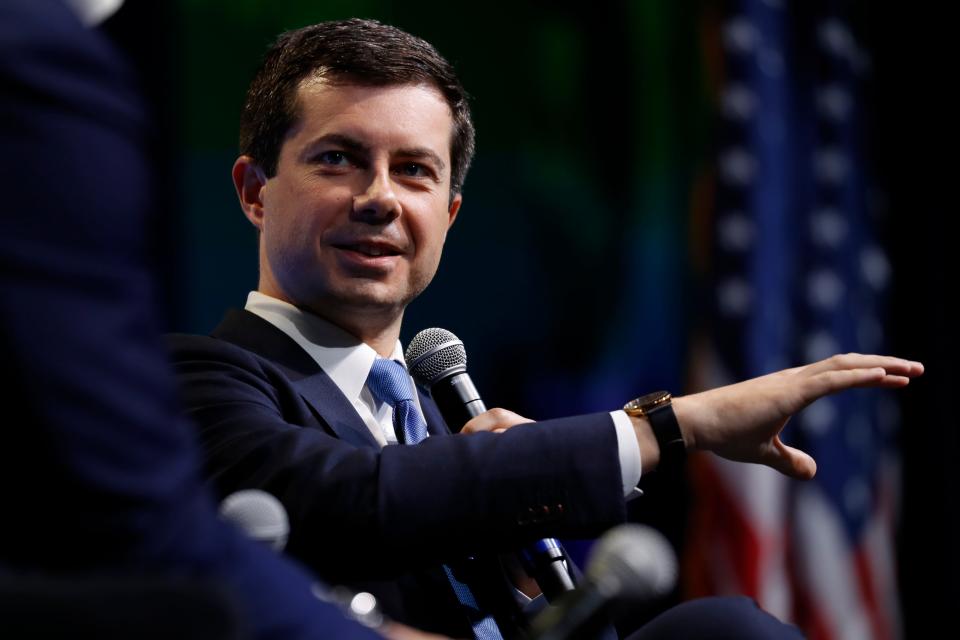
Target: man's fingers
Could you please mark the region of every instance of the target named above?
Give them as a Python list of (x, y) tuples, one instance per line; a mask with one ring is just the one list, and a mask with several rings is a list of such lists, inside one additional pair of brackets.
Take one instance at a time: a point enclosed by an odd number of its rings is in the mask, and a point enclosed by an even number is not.
[(804, 480), (808, 480), (814, 477), (817, 467), (815, 460), (808, 454), (798, 449), (785, 445), (778, 436), (773, 443), (773, 447), (761, 461), (765, 464), (790, 477)]
[(825, 395), (847, 389), (858, 387), (900, 388), (910, 383), (910, 376), (894, 374), (880, 366), (871, 368), (823, 371), (811, 379), (811, 390), (813, 394), (811, 401)]
[(879, 386), (886, 388), (897, 388), (905, 386), (910, 383), (910, 377), (905, 376), (887, 375), (884, 379), (880, 381)]
[(838, 354), (807, 366), (807, 372), (814, 375), (829, 371), (882, 368), (889, 374), (910, 377), (914, 377), (922, 374), (924, 370), (922, 363), (892, 356), (852, 353)]
[(461, 433), (468, 434), (483, 432), (495, 432), (499, 433), (519, 424), (533, 422), (533, 421), (514, 412), (500, 408), (493, 408), (471, 419), (462, 429)]

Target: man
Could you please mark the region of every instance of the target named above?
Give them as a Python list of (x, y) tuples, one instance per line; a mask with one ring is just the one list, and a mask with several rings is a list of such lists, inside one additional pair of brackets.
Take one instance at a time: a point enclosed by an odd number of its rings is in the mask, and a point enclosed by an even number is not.
[[(511, 412), (496, 408), (467, 423), (465, 436), (450, 437), (433, 401), (403, 373), (392, 382), (408, 395), (386, 393), (383, 378), (404, 362), (398, 339), (405, 307), (428, 285), (437, 268), (446, 235), (464, 203), (461, 190), (473, 149), (473, 131), (465, 95), (451, 67), (427, 42), (374, 21), (352, 20), (316, 25), (282, 35), (268, 53), (249, 90), (241, 119), (241, 153), (232, 172), (243, 212), (259, 232), (260, 280), (244, 311), (230, 313), (211, 337), (174, 336), (171, 343), (186, 405), (200, 428), (210, 475), (221, 493), (255, 485), (282, 499), (292, 517), (289, 550), (331, 580), (374, 591), (389, 615), (422, 628), (458, 636), (511, 637), (523, 634), (524, 618), (495, 561), (496, 554), (545, 536), (589, 537), (625, 519), (624, 497), (659, 460), (663, 425), (689, 448), (708, 449), (732, 459), (767, 464), (793, 477), (811, 478), (816, 465), (808, 455), (783, 444), (777, 436), (789, 416), (824, 394), (859, 385), (901, 386), (922, 370), (919, 364), (893, 358), (852, 354), (681, 399), (654, 418), (617, 411), (531, 424)], [(639, 633), (709, 638), (711, 630), (743, 637), (793, 637), (796, 632), (740, 602), (724, 601), (687, 605)]]

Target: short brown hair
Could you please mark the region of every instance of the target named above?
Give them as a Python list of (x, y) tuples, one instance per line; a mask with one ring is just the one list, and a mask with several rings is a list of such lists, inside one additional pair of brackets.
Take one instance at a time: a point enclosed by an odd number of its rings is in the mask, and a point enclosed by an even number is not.
[(372, 86), (384, 86), (412, 83), (429, 83), (442, 94), (453, 114), (453, 134), (451, 142), (451, 195), (460, 193), (474, 153), (475, 135), (466, 94), (450, 63), (426, 41), (396, 28), (374, 20), (350, 19), (316, 24), (281, 34), (268, 50), (248, 89), (240, 120), (240, 153), (252, 157), (270, 178), (276, 173), (279, 154), (285, 136), (298, 117), (297, 91), (304, 78), (317, 76), (341, 82)]

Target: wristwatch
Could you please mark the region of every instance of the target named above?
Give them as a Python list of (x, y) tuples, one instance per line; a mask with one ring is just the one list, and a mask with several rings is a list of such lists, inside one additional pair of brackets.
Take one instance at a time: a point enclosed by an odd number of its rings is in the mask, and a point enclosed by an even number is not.
[(676, 416), (672, 406), (672, 395), (666, 391), (656, 391), (631, 400), (624, 405), (623, 409), (629, 416), (638, 417), (646, 417), (650, 423), (659, 447), (661, 464), (682, 460), (685, 456), (686, 449)]

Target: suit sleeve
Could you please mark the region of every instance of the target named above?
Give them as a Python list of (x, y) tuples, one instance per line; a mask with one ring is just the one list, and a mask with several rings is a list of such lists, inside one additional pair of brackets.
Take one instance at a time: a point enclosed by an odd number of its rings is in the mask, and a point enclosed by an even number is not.
[(0, 468), (0, 499), (9, 518), (0, 529), (0, 575), (27, 576), (185, 579), (188, 584), (212, 583), (226, 592), (256, 638), (371, 638), (376, 636), (312, 597), (306, 573), (249, 541), (217, 519), (214, 503), (200, 482), (198, 449), (175, 404), (174, 380), (162, 347), (153, 300), (154, 283), (148, 260), (149, 170), (142, 151), (143, 118), (127, 74), (105, 41), (81, 27), (63, 3), (48, 0), (6, 0), (0, 4), (0, 133), (3, 143), (0, 171), (9, 185), (2, 210), (4, 225), (0, 240), (0, 348), (3, 369), (4, 445), (8, 460)]
[(198, 429), (207, 458), (207, 470), (222, 495), (241, 488), (258, 487), (275, 494), (285, 505), (291, 517), (291, 535), (288, 549), (330, 579), (367, 577), (380, 578), (421, 564), (476, 553), (517, 549), (524, 542), (547, 536), (591, 537), (625, 518), (615, 429), (608, 413), (517, 426), (504, 433), (432, 437), (415, 446), (357, 447), (331, 435), (298, 395), (281, 370), (264, 359), (230, 343), (210, 337), (173, 336), (170, 342), (184, 405)]

